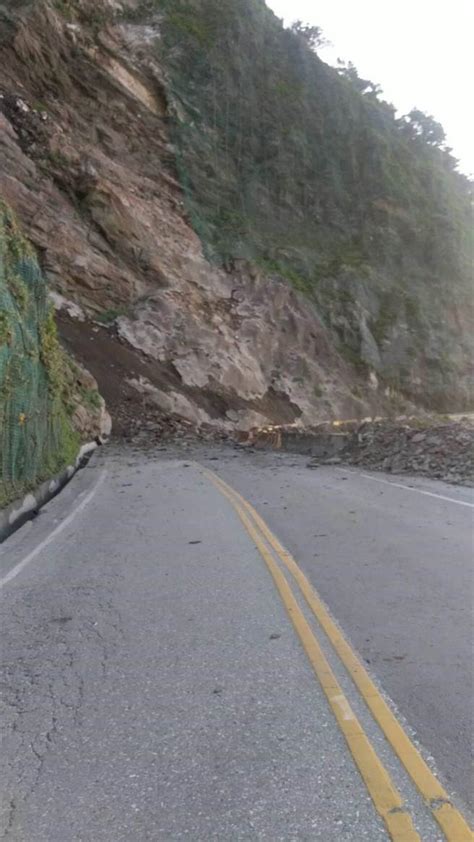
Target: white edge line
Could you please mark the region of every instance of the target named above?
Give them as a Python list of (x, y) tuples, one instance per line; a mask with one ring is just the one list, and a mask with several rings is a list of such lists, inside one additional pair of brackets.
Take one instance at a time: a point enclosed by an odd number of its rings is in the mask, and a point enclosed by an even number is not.
[(370, 480), (403, 489), (411, 492), (415, 492), (446, 501), (471, 508), (474, 508), (474, 504), (464, 501), (431, 492), (399, 483), (372, 476), (364, 473), (338, 467), (336, 470), (347, 473), (366, 478)]
[(11, 569), (0, 581), (0, 589), (10, 582), (47, 546), (53, 541), (55, 537), (63, 531), (88, 504), (93, 498), (107, 475), (107, 471), (103, 470), (99, 478), (93, 488), (67, 517), (39, 544), (20, 562)]

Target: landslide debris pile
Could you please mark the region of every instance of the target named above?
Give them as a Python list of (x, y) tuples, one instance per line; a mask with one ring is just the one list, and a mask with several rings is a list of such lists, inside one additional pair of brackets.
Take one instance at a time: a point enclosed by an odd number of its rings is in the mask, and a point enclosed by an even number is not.
[(296, 430), (280, 432), (279, 446), (292, 451), (309, 452), (316, 454), (307, 466), (315, 469), (321, 464), (350, 464), (397, 474), (416, 474), (439, 479), (455, 484), (474, 485), (474, 422), (472, 418), (466, 417), (457, 421), (428, 418), (421, 419), (367, 421), (359, 425), (354, 423), (340, 426), (337, 433), (330, 427), (323, 427), (308, 433), (302, 433)]
[(34, 252), (21, 233), (10, 209), (0, 201), (0, 507), (6, 504), (75, 461), (82, 440), (102, 434), (106, 417), (103, 401), (92, 378), (66, 355), (59, 344), (51, 306), (47, 300), (47, 289)]
[(197, 429), (227, 433), (268, 423), (309, 425), (329, 419), (401, 414), (420, 406), (453, 412), (470, 406), (469, 374), (472, 351), (469, 218), (470, 184), (457, 170), (436, 123), (418, 112), (400, 121), (375, 87), (349, 67), (337, 71), (321, 62), (301, 32), (287, 31), (261, 0), (4, 0), (0, 9), (0, 192), (15, 210), (39, 257), (59, 309), (61, 338), (94, 375), (115, 416), (132, 432), (139, 426), (145, 404), (148, 420), (180, 417)]
[(248, 433), (237, 436), (237, 440), (244, 446), (280, 450), (312, 456), (307, 468), (315, 469), (324, 464), (340, 465), (347, 464), (398, 474), (416, 474), (439, 479), (455, 484), (474, 485), (474, 416), (464, 416), (456, 420), (424, 414), (424, 416), (373, 420), (324, 423), (312, 428), (303, 429), (296, 426), (272, 426), (254, 429)]
[(388, 421), (362, 424), (349, 440), (341, 455), (342, 461), (377, 470), (383, 470), (397, 474), (410, 473), (441, 479), (447, 482), (466, 485), (474, 485), (474, 422), (467, 419), (463, 421), (441, 421), (429, 426), (412, 423), (403, 424)]

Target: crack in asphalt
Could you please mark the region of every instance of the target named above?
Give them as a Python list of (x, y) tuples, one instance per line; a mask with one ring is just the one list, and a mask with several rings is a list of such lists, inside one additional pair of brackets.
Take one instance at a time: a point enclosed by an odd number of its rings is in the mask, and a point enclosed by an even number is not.
[[(1, 667), (3, 752), (2, 767), (3, 792), (0, 816), (0, 840), (13, 839), (17, 827), (19, 810), (40, 785), (48, 753), (57, 740), (59, 733), (67, 723), (69, 738), (81, 729), (86, 683), (93, 678), (103, 682), (107, 678), (110, 660), (120, 644), (123, 635), (121, 615), (114, 605), (112, 590), (114, 583), (101, 582), (99, 586), (74, 585), (57, 588), (56, 599), (42, 599), (41, 589), (36, 593), (22, 589), (14, 597), (15, 603), (9, 612), (10, 624), (2, 627), (2, 647), (4, 659)], [(51, 616), (50, 603), (56, 604), (55, 615)]]

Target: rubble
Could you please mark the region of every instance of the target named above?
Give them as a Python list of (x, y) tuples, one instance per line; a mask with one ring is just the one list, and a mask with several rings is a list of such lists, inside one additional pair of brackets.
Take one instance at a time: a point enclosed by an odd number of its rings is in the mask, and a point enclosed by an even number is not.
[(467, 417), (458, 421), (444, 420), (418, 421), (414, 419), (403, 423), (395, 421), (364, 422), (347, 439), (345, 447), (339, 455), (341, 462), (396, 474), (414, 474), (439, 479), (449, 483), (474, 486), (474, 421)]

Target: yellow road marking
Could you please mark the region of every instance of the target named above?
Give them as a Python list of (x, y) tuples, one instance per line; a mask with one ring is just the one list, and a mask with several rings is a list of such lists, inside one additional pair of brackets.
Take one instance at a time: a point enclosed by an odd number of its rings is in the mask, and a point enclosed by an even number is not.
[(430, 769), (400, 724), (380, 693), (361, 662), (330, 615), (324, 605), (293, 557), (282, 545), (253, 507), (239, 494), (213, 473), (205, 469), (207, 474), (231, 501), (248, 512), (255, 524), (297, 582), (308, 604), (360, 692), (377, 723), (430, 808), (434, 817), (443, 831), (448, 842), (473, 842), (474, 835), (463, 816), (452, 804), (447, 793)]
[(318, 642), (302, 612), (284, 575), (278, 566), (257, 528), (241, 506), (212, 473), (206, 472), (216, 486), (232, 504), (267, 565), (291, 620), (329, 703), (375, 806), (384, 821), (391, 838), (395, 842), (420, 842), (420, 838), (413, 825), (410, 815), (404, 811), (403, 802), (389, 775), (379, 759), (355, 715), (322, 651)]

